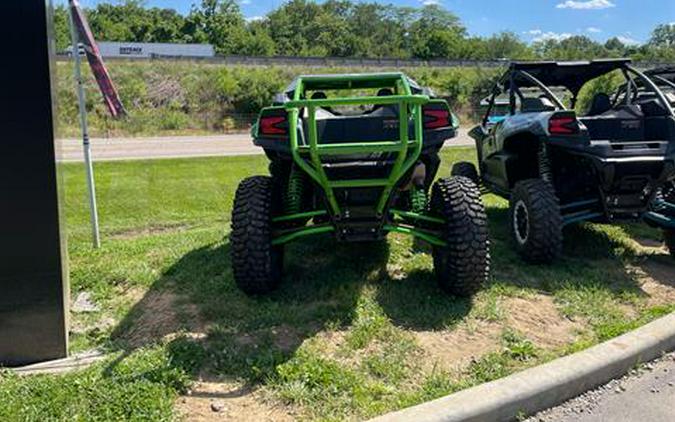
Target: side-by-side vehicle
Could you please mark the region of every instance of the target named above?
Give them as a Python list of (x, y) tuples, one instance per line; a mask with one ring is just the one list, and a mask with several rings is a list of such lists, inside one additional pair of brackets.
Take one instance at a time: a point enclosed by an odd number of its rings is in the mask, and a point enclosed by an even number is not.
[(252, 130), (254, 143), (262, 148), (270, 161), (270, 176), (255, 176), (244, 179), (237, 188), (232, 215), (231, 256), (235, 282), (248, 294), (264, 293), (276, 287), (282, 278), (284, 245), (300, 237), (330, 232), (338, 242), (380, 241), (390, 232), (409, 234), (431, 244), (435, 271), (439, 285), (446, 291), (461, 296), (470, 296), (486, 281), (489, 265), (488, 238), (486, 215), (477, 185), (463, 177), (436, 178), (440, 163), (439, 151), (445, 141), (454, 138), (458, 124), (446, 101), (434, 98), (430, 90), (422, 88), (402, 73), (311, 75), (299, 77), (275, 100), (275, 104), (262, 110)]
[[(456, 163), (452, 174), (468, 177), (510, 201), (509, 221), (511, 234), (518, 251), (528, 262), (550, 262), (561, 254), (563, 241), (563, 226), (582, 221), (606, 222), (640, 220), (662, 229), (671, 254), (675, 253), (675, 116), (672, 93), (667, 77), (656, 78), (656, 73), (644, 73), (632, 67), (629, 58), (574, 62), (514, 62), (493, 89), (482, 124), (470, 132), (476, 142), (479, 166), (478, 170), (470, 163)], [(615, 71), (624, 81), (617, 90), (593, 93), (588, 109), (579, 115), (575, 110), (581, 90), (591, 81)]]

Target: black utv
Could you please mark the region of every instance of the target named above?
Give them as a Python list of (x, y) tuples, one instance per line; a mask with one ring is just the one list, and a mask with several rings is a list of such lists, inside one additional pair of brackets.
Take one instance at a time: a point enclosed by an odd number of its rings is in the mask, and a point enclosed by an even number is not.
[[(675, 254), (675, 116), (669, 96), (652, 78), (632, 67), (628, 58), (577, 62), (514, 62), (493, 89), (482, 124), (473, 129), (470, 134), (476, 141), (480, 174), (471, 163), (457, 163), (453, 168), (453, 174), (468, 177), (510, 201), (509, 216), (510, 231), (518, 252), (528, 262), (550, 262), (561, 254), (563, 237), (562, 230), (565, 225), (583, 221), (610, 222), (625, 220), (640, 220), (662, 229), (671, 254)], [(598, 92), (593, 96), (588, 109), (582, 116), (574, 111), (581, 89), (590, 81), (611, 72), (620, 73), (626, 81), (613, 92)], [(506, 102), (508, 107), (497, 107)]]

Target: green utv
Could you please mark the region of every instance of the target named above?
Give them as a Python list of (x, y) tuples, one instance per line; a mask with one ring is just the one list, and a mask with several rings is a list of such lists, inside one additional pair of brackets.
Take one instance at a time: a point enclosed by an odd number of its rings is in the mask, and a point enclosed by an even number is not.
[(439, 152), (445, 141), (455, 136), (458, 123), (446, 101), (434, 98), (430, 90), (421, 88), (403, 73), (379, 73), (308, 76), (301, 76), (294, 80), (283, 93), (277, 96), (273, 105), (262, 110), (252, 130), (254, 144), (263, 148), (270, 162), (270, 176), (254, 176), (242, 180), (236, 192), (232, 215), (231, 258), (235, 282), (246, 294), (260, 294), (276, 289), (282, 278), (285, 243), (307, 236), (330, 232), (339, 242), (366, 242), (383, 240), (389, 232), (404, 233), (425, 241), (432, 246), (434, 267), (439, 285), (445, 291), (458, 296), (471, 296), (484, 284), (489, 270), (489, 248), (486, 215), (477, 185), (466, 177), (451, 177), (435, 180), (440, 164)]

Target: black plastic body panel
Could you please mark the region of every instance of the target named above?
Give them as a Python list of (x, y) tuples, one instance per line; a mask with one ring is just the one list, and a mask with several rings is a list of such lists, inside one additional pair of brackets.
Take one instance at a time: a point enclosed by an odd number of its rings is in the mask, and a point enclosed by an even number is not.
[(15, 41), (6, 44), (4, 53), (11, 58), (0, 67), (0, 80), (4, 81), (0, 98), (0, 118), (3, 135), (0, 144), (0, 285), (0, 365), (17, 365), (64, 357), (67, 353), (67, 312), (68, 290), (66, 270), (65, 245), (61, 238), (52, 108), (50, 45), (53, 39), (48, 37), (45, 0), (24, 0), (0, 2), (0, 34), (4, 34), (3, 39)]

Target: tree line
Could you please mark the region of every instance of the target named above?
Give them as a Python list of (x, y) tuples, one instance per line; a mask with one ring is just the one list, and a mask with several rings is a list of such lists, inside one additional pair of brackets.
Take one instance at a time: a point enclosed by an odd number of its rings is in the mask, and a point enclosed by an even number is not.
[[(85, 10), (96, 40), (103, 41), (189, 43), (211, 43), (219, 55), (292, 56), (321, 56), (375, 58), (458, 59), (492, 60), (497, 59), (573, 59), (630, 56), (637, 60), (656, 61), (675, 61), (675, 24), (662, 24), (653, 29), (650, 39), (642, 45), (627, 44), (615, 36), (601, 44), (584, 35), (571, 36), (564, 39), (547, 39), (527, 44), (514, 32), (501, 32), (488, 37), (470, 36), (459, 18), (451, 12), (436, 4), (416, 8), (346, 0), (328, 0), (320, 4), (309, 0), (289, 0), (263, 17), (248, 19), (244, 17), (236, 0), (203, 0), (194, 4), (186, 16), (172, 9), (145, 6), (144, 0), (126, 0), (115, 4), (103, 3)], [(64, 50), (70, 45), (67, 8), (59, 5), (55, 10), (55, 25), (57, 49)]]

